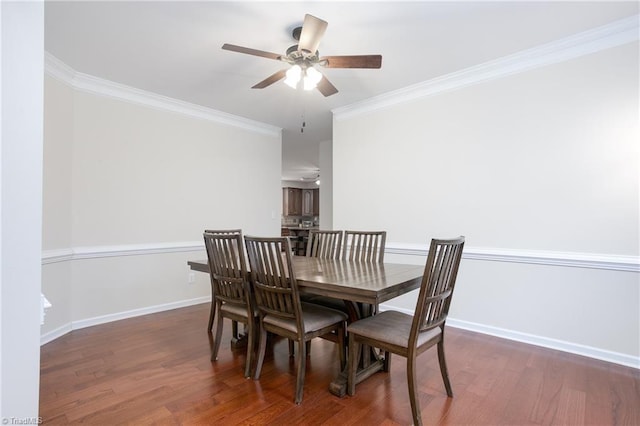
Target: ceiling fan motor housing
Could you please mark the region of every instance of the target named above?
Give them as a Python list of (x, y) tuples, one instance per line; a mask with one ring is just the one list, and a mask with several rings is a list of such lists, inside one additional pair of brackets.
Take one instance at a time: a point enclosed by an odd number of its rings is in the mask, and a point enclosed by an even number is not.
[(314, 55), (304, 50), (298, 51), (298, 45), (293, 45), (287, 49), (285, 57), (288, 61), (293, 64), (297, 64), (302, 66), (304, 64), (308, 66), (319, 62), (319, 52), (317, 49)]
[(301, 26), (294, 28), (292, 31), (292, 36), (294, 40), (299, 41), (302, 30), (302, 26)]

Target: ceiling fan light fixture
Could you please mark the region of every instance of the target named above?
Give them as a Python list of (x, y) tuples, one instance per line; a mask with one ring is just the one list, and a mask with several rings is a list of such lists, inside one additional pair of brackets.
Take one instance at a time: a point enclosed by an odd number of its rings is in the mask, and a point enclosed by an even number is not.
[(295, 89), (297, 86), (301, 76), (302, 70), (300, 66), (296, 64), (291, 67), (286, 73), (286, 77), (284, 81), (287, 85)]
[(322, 74), (313, 67), (309, 67), (305, 70), (304, 85), (304, 90), (311, 90), (315, 89), (322, 78)]

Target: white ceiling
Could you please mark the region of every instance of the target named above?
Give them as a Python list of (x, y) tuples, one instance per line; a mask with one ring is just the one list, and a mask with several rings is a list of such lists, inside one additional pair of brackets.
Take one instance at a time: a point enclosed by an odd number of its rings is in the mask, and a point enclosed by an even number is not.
[[(561, 38), (638, 13), (637, 1), (615, 2), (416, 2), (333, 2), (267, 2), (261, 1), (209, 2), (77, 2), (47, 1), (45, 5), (45, 50), (77, 71), (184, 101), (274, 125), (283, 128), (283, 179), (291, 180), (315, 175), (318, 165), (318, 143), (332, 138), (332, 109), (350, 104)], [(294, 27), (301, 25), (305, 12), (328, 21), (329, 25), (319, 47), (320, 55), (377, 54), (384, 56), (380, 70), (321, 69), (340, 92), (326, 99), (317, 91), (293, 90), (281, 82), (260, 90), (250, 87), (283, 67), (282, 62), (221, 50), (222, 44), (229, 43), (281, 54), (295, 43), (290, 34)], [(306, 124), (304, 134), (300, 131), (303, 120)]]

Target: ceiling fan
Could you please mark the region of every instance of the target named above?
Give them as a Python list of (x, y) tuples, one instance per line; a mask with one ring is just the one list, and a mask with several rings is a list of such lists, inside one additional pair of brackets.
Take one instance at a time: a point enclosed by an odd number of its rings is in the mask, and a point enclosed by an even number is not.
[(256, 89), (261, 89), (285, 78), (285, 83), (294, 88), (302, 81), (305, 90), (311, 90), (316, 87), (325, 97), (330, 96), (338, 92), (337, 88), (323, 75), (314, 67), (317, 65), (328, 68), (364, 68), (377, 69), (381, 68), (382, 55), (320, 56), (317, 49), (327, 27), (327, 22), (311, 15), (306, 14), (304, 19), (303, 26), (295, 28), (292, 33), (293, 37), (299, 43), (288, 48), (285, 55), (268, 52), (230, 44), (223, 44), (222, 49), (281, 61), (290, 64), (291, 68), (278, 71), (252, 87)]

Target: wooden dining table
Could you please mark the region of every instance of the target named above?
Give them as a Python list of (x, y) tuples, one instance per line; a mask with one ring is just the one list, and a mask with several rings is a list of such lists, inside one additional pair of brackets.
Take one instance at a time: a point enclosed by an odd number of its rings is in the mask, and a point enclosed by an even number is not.
[[(292, 262), (300, 293), (331, 297), (344, 301), (349, 311), (349, 322), (371, 315), (379, 304), (418, 288), (421, 282), (425, 266), (406, 264), (363, 262), (327, 259), (302, 256), (292, 256)], [(356, 383), (361, 381), (383, 368), (383, 361), (376, 350), (371, 349), (368, 356), (362, 356), (356, 376)], [(331, 383), (329, 388), (332, 393), (341, 397), (346, 394), (346, 371), (342, 371), (340, 375)], [(209, 273), (208, 261), (204, 260), (187, 261), (189, 266), (194, 271)]]

